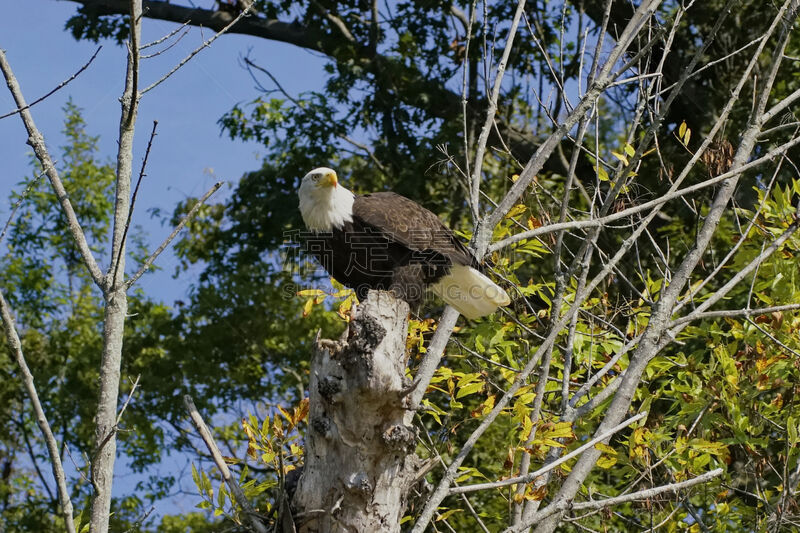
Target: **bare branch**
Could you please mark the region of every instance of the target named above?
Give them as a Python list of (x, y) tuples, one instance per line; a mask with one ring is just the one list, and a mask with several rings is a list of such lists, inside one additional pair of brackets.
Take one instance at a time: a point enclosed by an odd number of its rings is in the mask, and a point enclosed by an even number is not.
[(126, 399), (117, 417), (117, 426), (119, 425), (122, 419), (124, 413), (127, 407), (134, 395), (137, 387), (141, 378), (141, 374), (137, 375), (137, 376), (132, 384), (131, 390), (128, 394)]
[(23, 107), (20, 107), (15, 110), (2, 115), (0, 115), (0, 120), (21, 112), (30, 108), (41, 102), (64, 87), (80, 75), (84, 71), (87, 69), (97, 56), (102, 47), (103, 46), (99, 46), (89, 60), (71, 76), (60, 83), (50, 91), (44, 95)]
[[(140, 51), (151, 47), (156, 46), (167, 40), (188, 26), (190, 22), (186, 21), (176, 28), (162, 37), (151, 42), (140, 45)], [(179, 41), (185, 33), (178, 39)], [(143, 59), (147, 56), (142, 56)]]
[(94, 282), (102, 289), (104, 282), (104, 277), (93, 255), (58, 173), (46, 147), (43, 137), (37, 128), (26, 103), (20, 87), (6, 58), (4, 50), (0, 49), (0, 67), (6, 80), (9, 89), (18, 107), (22, 119), (29, 136), (28, 143), (33, 149), (36, 156), (49, 179), (58, 200), (67, 219), (69, 229), (76, 243), (84, 263)]
[(4, 331), (10, 348), (20, 369), (23, 384), (34, 411), (36, 421), (41, 431), (46, 444), (54, 477), (58, 488), (60, 508), (66, 530), (70, 533), (75, 533), (75, 527), (73, 519), (73, 508), (66, 482), (66, 476), (62, 465), (57, 442), (42, 407), (35, 385), (33, 376), (28, 367), (24, 357), (21, 344), (10, 309), (1, 291), (0, 293), (0, 314), (2, 318)]
[(3, 240), (18, 210), (30, 192), (38, 183), (40, 179), (44, 176), (45, 172), (44, 171), (40, 173), (28, 184), (23, 192), (15, 203), (7, 220), (0, 234), (0, 243)]
[(525, 475), (504, 479), (500, 481), (462, 486), (449, 489), (451, 494), (457, 494), (497, 488), (522, 483), (527, 483), (548, 472), (579, 455), (586, 450), (607, 439), (626, 427), (646, 417), (648, 413), (644, 411), (628, 419), (614, 427), (595, 437), (571, 452), (533, 472)]
[(183, 218), (173, 231), (149, 257), (145, 261), (140, 268), (125, 284), (127, 288), (131, 287), (150, 267), (158, 256), (162, 253), (183, 228), (195, 215), (201, 206), (222, 186), (222, 182), (217, 182), (210, 190), (206, 192)]
[[(631, 361), (622, 378), (615, 395), (597, 432), (601, 432), (618, 422), (628, 410), (635, 390), (647, 365), (664, 345), (659, 341), (668, 323), (668, 319), (680, 293), (687, 282), (689, 276), (700, 260), (712, 238), (738, 182), (738, 178), (730, 178), (719, 187), (696, 238), (693, 248), (687, 253), (674, 273), (671, 282), (662, 293), (651, 315), (644, 335), (636, 350), (631, 356)], [(564, 504), (572, 499), (601, 454), (595, 450), (590, 450), (580, 457), (555, 497), (553, 506)], [(754, 147), (759, 131), (758, 114), (763, 112), (764, 94), (770, 92), (772, 79), (769, 75), (763, 88), (755, 116), (742, 136), (741, 143), (733, 159), (732, 168), (737, 169), (744, 165)], [(538, 516), (537, 533), (553, 532), (559, 521), (557, 516), (548, 516), (545, 521)], [(787, 0), (782, 7), (766, 34), (770, 36), (782, 22), (785, 28), (789, 25), (783, 17), (793, 0)], [(766, 39), (754, 54), (739, 83), (737, 90), (741, 88), (756, 64), (765, 44)], [(776, 48), (776, 52), (782, 52), (788, 40), (788, 31), (783, 31), (781, 42)], [(778, 68), (780, 61), (773, 53), (772, 71)]]
[[(123, 232), (122, 241), (126, 241), (127, 236), (135, 207), (135, 203), (137, 198), (139, 189), (143, 178), (146, 175), (145, 172), (154, 137), (156, 136), (156, 129), (158, 124), (158, 120), (154, 120), (152, 129), (138, 178), (133, 193), (131, 200), (127, 218)], [(118, 269), (119, 271), (120, 256), (118, 256), (116, 261), (112, 279), (117, 279)]]
[(563, 230), (605, 227), (610, 223), (647, 210), (692, 193), (712, 186), (729, 179), (739, 176), (746, 171), (772, 161), (776, 157), (785, 153), (791, 148), (800, 144), (800, 137), (796, 137), (771, 150), (766, 154), (739, 167), (691, 186), (680, 189), (674, 188), (670, 191), (650, 201), (601, 217), (593, 219), (556, 223), (521, 232), (489, 245), (488, 252), (496, 251), (516, 242)]
[(263, 523), (257, 518), (257, 514), (252, 506), (234, 479), (209, 430), (198, 411), (190, 395), (184, 395), (184, 404), (194, 424), (210, 453), (225, 482), (229, 487), (237, 503), (242, 507), (245, 518), (251, 527), (258, 533), (267, 533), (267, 530)]
[[(623, 31), (605, 63), (598, 74), (597, 78), (588, 89), (580, 102), (547, 139), (538, 148), (521, 173), (519, 178), (487, 219), (485, 226), (489, 231), (496, 226), (531, 183), (536, 175), (543, 167), (545, 162), (564, 136), (594, 105), (596, 100), (603, 91), (612, 80), (611, 71), (617, 61), (627, 49), (635, 37), (640, 26), (649, 18), (656, 7), (660, 4), (660, 0), (645, 0), (638, 8)], [(482, 250), (479, 246), (478, 251), (483, 252), (486, 247)]]
[(139, 96), (142, 96), (165, 81), (201, 51), (212, 44), (215, 40), (226, 32), (243, 18), (249, 14), (252, 7), (252, 2), (235, 18), (212, 37), (203, 43), (189, 54), (160, 79), (148, 86), (139, 93)]
[(522, 526), (505, 530), (504, 533), (514, 533), (526, 530), (545, 518), (564, 511), (576, 511), (592, 509), (600, 509), (634, 501), (648, 499), (667, 492), (676, 492), (697, 485), (706, 483), (719, 476), (725, 471), (721, 467), (686, 481), (665, 485), (602, 500), (574, 503), (570, 501), (564, 501), (552, 504), (537, 513)]
[(696, 313), (679, 318), (673, 321), (671, 325), (676, 326), (693, 321), (714, 318), (723, 318), (746, 317), (757, 316), (800, 309), (800, 304), (788, 304), (761, 308), (747, 309), (734, 309), (711, 311)]
[(483, 166), (483, 160), (489, 135), (492, 130), (501, 86), (507, 64), (525, 4), (525, 0), (518, 0), (517, 5), (505, 45), (502, 56), (497, 68), (497, 72), (491, 94), (489, 98), (486, 120), (479, 136), (471, 180), (471, 206), (473, 218), (476, 224), (480, 219), (479, 207), (481, 174)]
[(326, 18), (336, 27), (345, 39), (352, 43), (356, 43), (356, 40), (343, 21), (315, 0), (311, 0), (311, 4)]
[(447, 305), (437, 325), (436, 331), (427, 349), (425, 356), (417, 369), (413, 386), (414, 388), (410, 394), (408, 400), (408, 407), (410, 413), (417, 409), (438, 366), (459, 315), (458, 311)]

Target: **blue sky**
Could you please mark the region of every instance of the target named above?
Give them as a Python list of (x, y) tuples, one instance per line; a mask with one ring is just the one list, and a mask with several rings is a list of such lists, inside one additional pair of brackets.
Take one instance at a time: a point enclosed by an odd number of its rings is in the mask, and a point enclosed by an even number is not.
[[(296, 47), (246, 36), (226, 35), (198, 55), (168, 80), (145, 96), (140, 106), (134, 164), (138, 172), (153, 120), (158, 120), (158, 134), (149, 158), (147, 175), (140, 191), (133, 222), (143, 225), (154, 248), (170, 231), (148, 216), (148, 209), (157, 208), (170, 214), (176, 203), (189, 196), (200, 197), (217, 179), (227, 184), (214, 198), (221, 199), (246, 171), (259, 168), (263, 152), (260, 146), (221, 136), (217, 120), (236, 104), (249, 101), (258, 94), (249, 75), (240, 65), (240, 57), (250, 51), (251, 56), (271, 71), (292, 94), (321, 88), (323, 59)], [(66, 1), (44, 0), (27, 0), (23, 2), (8, 2), (0, 23), (0, 48), (4, 49), (29, 103), (44, 94), (75, 72), (90, 58), (97, 46), (90, 42), (77, 42), (64, 28), (65, 21), (76, 12), (78, 4)], [(89, 135), (100, 135), (101, 157), (114, 159), (120, 108), (118, 99), (122, 91), (125, 71), (125, 50), (112, 42), (102, 42), (103, 48), (89, 69), (63, 89), (32, 109), (33, 116), (55, 159), (62, 144), (63, 106), (69, 97), (83, 109)], [(3, 163), (0, 178), (0, 220), (4, 223), (10, 210), (9, 193), (31, 171), (27, 136), (18, 115), (0, 121), (0, 159)], [(182, 40), (167, 52), (142, 64), (142, 84), (147, 85), (160, 77), (213, 33), (193, 28)], [(171, 279), (175, 258), (165, 253), (158, 262), (162, 272), (142, 278), (139, 286), (169, 302), (182, 297), (194, 277), (191, 272), (176, 279)], [(177, 26), (171, 23), (144, 19), (142, 41), (147, 42), (165, 35)], [(16, 107), (3, 83), (0, 87), (0, 115)]]
[[(245, 172), (260, 167), (263, 151), (258, 144), (233, 141), (221, 135), (217, 120), (236, 104), (249, 101), (258, 94), (248, 73), (240, 66), (240, 56), (247, 53), (274, 74), (291, 94), (322, 88), (322, 58), (293, 46), (245, 36), (225, 35), (193, 59), (166, 82), (147, 94), (141, 102), (133, 167), (138, 173), (153, 120), (159, 120), (158, 134), (149, 158), (147, 174), (138, 198), (134, 222), (143, 226), (153, 249), (171, 231), (147, 214), (152, 207), (170, 214), (177, 202), (189, 196), (199, 197), (217, 180), (227, 184), (215, 198), (220, 200)], [(93, 54), (98, 45), (88, 42), (76, 42), (63, 26), (77, 8), (77, 3), (51, 0), (7, 1), (0, 23), (0, 48), (4, 49), (26, 97), (30, 103), (76, 72)], [(33, 116), (55, 159), (64, 140), (61, 133), (64, 117), (62, 109), (69, 97), (83, 110), (89, 135), (99, 135), (101, 158), (115, 159), (121, 94), (125, 72), (125, 50), (112, 42), (106, 42), (90, 68), (66, 87), (32, 109)], [(9, 194), (25, 176), (31, 175), (29, 146), (25, 144), (27, 136), (18, 115), (0, 121), (0, 223), (5, 223), (10, 210)], [(157, 261), (162, 270), (141, 279), (140, 285), (147, 293), (168, 303), (183, 297), (199, 270), (190, 271), (176, 280), (171, 277), (177, 260), (168, 251)], [(212, 33), (194, 28), (175, 46), (161, 56), (143, 62), (141, 78), (144, 86), (159, 78)], [(190, 496), (175, 498), (157, 505), (156, 514), (189, 512), (199, 500)], [(115, 495), (127, 493), (142, 477), (127, 471), (123, 462), (118, 463)], [(144, 19), (143, 42), (159, 38), (175, 28), (175, 24)], [(180, 473), (186, 458), (172, 457), (148, 473)], [(4, 83), (0, 85), (0, 115), (16, 108)], [(191, 478), (185, 470), (183, 489), (193, 490)]]

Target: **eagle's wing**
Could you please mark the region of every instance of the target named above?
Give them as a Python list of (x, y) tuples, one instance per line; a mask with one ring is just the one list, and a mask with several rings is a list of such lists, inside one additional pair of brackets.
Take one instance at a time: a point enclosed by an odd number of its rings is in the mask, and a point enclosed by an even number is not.
[(453, 263), (480, 268), (475, 257), (441, 221), (435, 214), (409, 199), (392, 192), (377, 192), (356, 197), (353, 206), (353, 215), (363, 223), (382, 233), (385, 237), (406, 247), (413, 251), (424, 252), (433, 251), (446, 257)]

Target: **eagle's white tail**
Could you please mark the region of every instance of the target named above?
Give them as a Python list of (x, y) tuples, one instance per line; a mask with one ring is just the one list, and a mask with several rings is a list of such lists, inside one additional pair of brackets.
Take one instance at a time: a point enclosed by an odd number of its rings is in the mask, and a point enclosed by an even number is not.
[(451, 269), (450, 273), (442, 278), (430, 287), (433, 292), (447, 303), (455, 308), (468, 319), (475, 319), (492, 313), (500, 306), (504, 306), (510, 304), (510, 298), (505, 291), (486, 276), (470, 266), (454, 265)]

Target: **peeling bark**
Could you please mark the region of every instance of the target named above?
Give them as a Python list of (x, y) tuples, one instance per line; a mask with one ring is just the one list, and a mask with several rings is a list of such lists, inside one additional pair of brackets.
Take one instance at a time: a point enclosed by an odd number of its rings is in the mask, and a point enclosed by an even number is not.
[(348, 329), (339, 341), (317, 339), (311, 367), (310, 387), (309, 428), (306, 438), (306, 460), (292, 502), (296, 531), (305, 533), (350, 531), (397, 532), (406, 504), (406, 495), (416, 476), (421, 460), (414, 454), (416, 431), (403, 422), (406, 412), (403, 394), (409, 383), (405, 377), (406, 359), (405, 346), (409, 305), (386, 292), (370, 291), (365, 302), (358, 307)]

